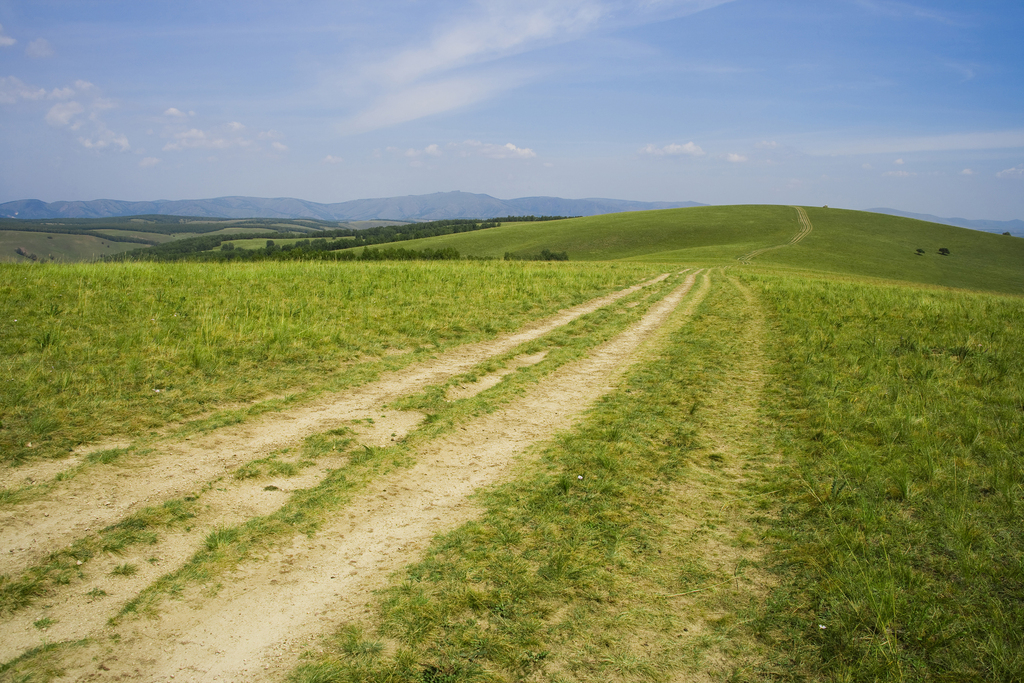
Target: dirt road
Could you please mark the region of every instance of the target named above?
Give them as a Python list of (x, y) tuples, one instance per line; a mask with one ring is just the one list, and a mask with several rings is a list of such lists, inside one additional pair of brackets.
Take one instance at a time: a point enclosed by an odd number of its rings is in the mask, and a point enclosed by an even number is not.
[[(28, 609), (0, 623), (5, 636), (0, 647), (0, 660), (7, 660), (40, 643), (90, 638), (89, 643), (65, 654), (66, 680), (277, 680), (295, 664), (298, 652), (332, 625), (361, 613), (371, 590), (382, 585), (390, 572), (413, 560), (433, 535), (477, 515), (469, 494), (506, 476), (518, 456), (572, 424), (657, 337), (660, 326), (682, 302), (691, 310), (708, 290), (708, 277), (691, 293), (699, 273), (693, 273), (631, 327), (580, 361), (561, 367), (515, 402), (419, 449), (413, 466), (375, 481), (312, 538), (299, 536), (267, 557), (243, 565), (215, 592), (204, 586), (182, 600), (163, 602), (158, 618), (130, 621), (116, 630), (120, 640), (112, 645), (107, 620), (121, 603), (162, 574), (185, 561), (212, 526), (233, 523), (277, 509), (291, 490), (313, 485), (338, 463), (328, 458), (299, 477), (281, 481), (277, 491), (266, 491), (267, 479), (255, 483), (235, 482), (203, 496), (210, 513), (193, 529), (168, 535), (143, 553), (159, 560), (154, 563), (139, 562), (139, 573), (120, 582), (116, 600), (97, 600), (87, 594), (88, 585), (57, 592), (45, 613), (60, 615), (40, 630), (40, 610)], [(384, 404), (461, 373), (481, 362), (635, 291), (640, 285), (575, 308), (502, 339), (462, 347), (417, 367), (307, 407), (186, 442), (168, 443), (143, 464), (128, 468), (95, 466), (33, 504), (4, 509), (2, 540), (25, 548), (2, 559), (13, 569), (133, 510), (214, 480), (259, 455), (355, 419), (374, 416), (374, 426), (359, 437), (366, 444), (380, 443), (409, 431), (422, 416), (383, 409)], [(124, 557), (98, 558), (90, 573), (104, 577)]]

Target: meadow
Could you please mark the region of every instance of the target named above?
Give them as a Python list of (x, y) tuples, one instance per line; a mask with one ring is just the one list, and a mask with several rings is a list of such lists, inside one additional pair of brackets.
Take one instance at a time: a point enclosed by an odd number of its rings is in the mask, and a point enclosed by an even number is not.
[[(104, 451), (126, 477), (160, 444), (295, 410), (324, 393), (344, 393), (478, 341), (513, 333), (556, 311), (666, 273), (670, 275), (540, 336), (380, 405), (378, 422), (397, 411), (413, 411), (424, 419), (379, 447), (360, 440), (361, 424), (307, 436), (291, 448), (260, 455), (188, 496), (165, 500), (78, 539), (40, 564), (0, 579), (5, 629), (27, 618), (39, 632), (62, 633), (61, 597), (136, 582), (106, 604), (98, 591), (88, 600), (110, 618), (104, 628), (32, 647), (0, 666), (0, 680), (84, 680), (98, 661), (107, 667), (153, 638), (178, 602), (213, 613), (235, 581), (256, 593), (281, 588), (257, 582), (258, 568), (303, 543), (329, 543), (337, 523), (360, 517), (361, 491), (401, 500), (390, 478), (426, 463), (425, 451), (518, 403), (631, 329), (688, 276), (694, 285), (633, 363), (572, 427), (532, 444), (504, 476), (476, 491), (470, 517), (425, 538), (414, 554), (381, 575), (359, 610), (326, 622), (289, 662), (259, 681), (669, 681), (683, 679), (771, 681), (1018, 681), (1024, 675), (1024, 434), (1024, 241), (861, 212), (806, 208), (814, 230), (790, 245), (801, 227), (794, 207), (702, 207), (528, 224), (402, 242), (409, 249), (452, 247), (475, 256), (565, 249), (570, 263), (486, 262), (27, 265), (0, 267), (0, 348), (4, 385), (0, 400), (0, 443), (7, 472), (58, 461), (72, 448), (128, 435), (134, 448)], [(326, 475), (287, 494), (278, 510), (222, 525), (214, 513), (218, 487), (274, 490), (319, 464)], [(192, 526), (203, 531), (177, 566), (147, 568), (143, 559)], [(0, 502), (11, 514), (64, 485), (10, 487)], [(496, 380), (470, 396), (452, 392), (489, 376)]]

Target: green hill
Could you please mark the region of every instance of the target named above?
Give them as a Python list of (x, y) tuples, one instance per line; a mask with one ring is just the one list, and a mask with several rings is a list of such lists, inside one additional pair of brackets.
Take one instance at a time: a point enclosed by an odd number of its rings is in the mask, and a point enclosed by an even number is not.
[[(402, 247), (413, 249), (452, 247), (467, 255), (501, 257), (507, 252), (528, 258), (544, 249), (567, 253), (573, 261), (624, 260), (710, 266), (737, 264), (739, 257), (757, 250), (786, 245), (755, 255), (749, 264), (909, 281), (954, 287), (1024, 294), (1024, 243), (1022, 239), (888, 215), (838, 209), (806, 208), (814, 229), (796, 245), (787, 243), (803, 229), (796, 208), (785, 206), (716, 206), (606, 215), (540, 223), (514, 223), (482, 231), (403, 242)], [(950, 255), (939, 255), (941, 248), (948, 249)]]

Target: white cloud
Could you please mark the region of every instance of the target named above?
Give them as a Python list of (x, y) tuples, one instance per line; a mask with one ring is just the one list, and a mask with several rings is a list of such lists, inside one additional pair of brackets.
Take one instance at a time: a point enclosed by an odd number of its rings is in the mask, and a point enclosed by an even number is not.
[(728, 161), (735, 163), (740, 163), (748, 161), (747, 157), (739, 154), (733, 153), (728, 153), (726, 157)]
[(46, 122), (53, 126), (58, 127), (66, 126), (70, 125), (73, 118), (77, 115), (85, 111), (84, 107), (77, 101), (72, 101), (64, 103), (58, 103), (52, 107), (45, 117)]
[(972, 169), (968, 168), (964, 168), (960, 173), (961, 175), (965, 175), (969, 176), (971, 175), (975, 175), (975, 173)]
[(327, 155), (322, 161), (322, 163), (336, 164), (342, 162), (344, 158)]
[(864, 163), (863, 165), (862, 163), (862, 168), (865, 170), (872, 170), (873, 166), (869, 163)]
[(281, 134), (277, 131), (272, 129), (271, 130), (260, 132), (257, 135), (258, 138), (262, 140), (281, 138)]
[(144, 157), (139, 163), (139, 167), (145, 168), (152, 167), (156, 165), (162, 161), (158, 158), (152, 157)]
[(3, 25), (0, 25), (0, 47), (9, 47), (15, 45), (17, 42), (17, 40), (4, 34)]
[(1000, 178), (1024, 178), (1024, 165), (1002, 170), (995, 175)]
[(170, 107), (164, 111), (163, 115), (178, 118), (184, 118), (188, 116), (183, 112), (174, 107)]
[(9, 77), (0, 77), (0, 104), (13, 104), (21, 100), (36, 100), (41, 99), (47, 96), (46, 90), (41, 88), (36, 88), (28, 85), (16, 77), (11, 76)]
[(901, 170), (897, 171), (888, 171), (882, 174), (883, 176), (894, 177), (906, 177), (915, 176), (916, 173)]
[(896, 165), (902, 165), (905, 163), (903, 159), (901, 158), (897, 158), (893, 163)]
[(130, 151), (130, 145), (126, 136), (122, 134), (119, 135), (110, 130), (103, 127), (95, 138), (91, 138), (79, 137), (80, 144), (89, 149), (103, 149), (107, 147), (117, 147), (122, 151)]
[[(426, 155), (427, 156), (431, 156), (438, 157), (442, 155), (439, 145), (435, 144), (431, 144), (420, 150), (411, 148), (406, 150), (404, 153), (405, 156), (413, 158)], [(388, 148), (394, 151), (398, 151), (396, 148)]]
[(780, 145), (775, 141), (762, 141), (758, 143), (757, 142), (756, 147), (764, 149), (775, 149)]
[(688, 155), (698, 157), (707, 154), (698, 146), (691, 141), (682, 145), (674, 143), (663, 147), (657, 147), (653, 144), (649, 144), (639, 150), (639, 152), (658, 156), (669, 156)]
[(537, 157), (535, 151), (529, 148), (521, 148), (512, 143), (507, 143), (504, 145), (485, 143), (475, 140), (468, 140), (462, 143), (463, 148), (470, 152), (479, 154), (494, 159), (524, 159)]
[(287, 152), (289, 148), (285, 145), (279, 142), (275, 141), (271, 143), (271, 147), (275, 150), (279, 152)]
[(233, 131), (241, 131), (245, 129), (245, 125), (240, 123), (241, 122), (233, 121), (227, 124), (228, 128)]
[(194, 128), (176, 133), (172, 136), (173, 141), (166, 144), (163, 148), (164, 151), (178, 151), (191, 148), (212, 149), (222, 149), (228, 147), (230, 144), (226, 139), (209, 135), (204, 131)]
[(52, 45), (45, 39), (39, 38), (32, 41), (27, 45), (25, 52), (26, 55), (32, 58), (44, 58), (53, 56), (54, 52)]

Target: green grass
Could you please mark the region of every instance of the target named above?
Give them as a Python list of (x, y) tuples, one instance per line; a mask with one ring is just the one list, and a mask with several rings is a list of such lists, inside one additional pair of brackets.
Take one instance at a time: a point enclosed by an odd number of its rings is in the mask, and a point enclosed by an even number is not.
[[(786, 244), (800, 229), (795, 208), (783, 206), (718, 206), (606, 215), (543, 223), (514, 223), (481, 232), (446, 236), (402, 243), (412, 249), (454, 247), (464, 254), (502, 257), (504, 253), (535, 254), (544, 248), (568, 252), (571, 260), (621, 260), (713, 266), (732, 264), (738, 256), (763, 247)], [(755, 264), (863, 277), (873, 277), (947, 286), (1024, 294), (1024, 239), (873, 213), (811, 207), (806, 209), (815, 230), (799, 244), (763, 253), (753, 259)], [(949, 248), (950, 256), (939, 256), (939, 248)], [(924, 249), (925, 255), (917, 256), (916, 249)]]
[(33, 232), (0, 230), (0, 264), (31, 264), (31, 260), (15, 253), (19, 247), (31, 254), (35, 254), (42, 260), (68, 263), (93, 260), (101, 257), (119, 253), (144, 246), (137, 243), (113, 242), (87, 235), (61, 234), (52, 234)]
[[(718, 384), (744, 351), (743, 333), (749, 317), (736, 288), (717, 287), (688, 326), (677, 329), (661, 355), (634, 370), (618, 392), (600, 402), (583, 424), (548, 447), (512, 481), (479, 494), (483, 516), (435, 539), (423, 559), (402, 571), (382, 596), (370, 624), (347, 624), (324, 643), (316, 656), (292, 673), (295, 683), (366, 681), (668, 680), (672, 675), (728, 674), (754, 653), (743, 651), (742, 643), (756, 647), (752, 634), (737, 617), (707, 619), (707, 614), (726, 610), (751, 619), (756, 616), (747, 591), (729, 589), (743, 567), (716, 568), (693, 540), (720, 531), (709, 523), (681, 537), (677, 526), (680, 514), (711, 518), (707, 511), (682, 502), (678, 490), (720, 466), (701, 454), (703, 417), (694, 406)], [(723, 667), (715, 658), (724, 651), (736, 658)], [(690, 609), (681, 609), (679, 596), (690, 599)], [(697, 621), (708, 622), (701, 632), (694, 627)], [(722, 647), (727, 636), (734, 645)]]
[(464, 255), (501, 257), (507, 252), (532, 256), (546, 247), (554, 252), (567, 251), (571, 261), (610, 260), (627, 259), (653, 262), (698, 263), (705, 265), (722, 265), (751, 250), (787, 241), (799, 228), (794, 209), (782, 206), (733, 206), (729, 207), (702, 207), (616, 214), (547, 222), (510, 223), (484, 231), (402, 242), (402, 247), (413, 249), (453, 247)]
[[(203, 548), (182, 567), (157, 580), (123, 608), (120, 616), (152, 611), (164, 596), (181, 594), (191, 586), (214, 579), (243, 560), (299, 533), (314, 534), (324, 521), (370, 481), (395, 469), (412, 465), (416, 446), (450, 431), (480, 413), (491, 412), (522, 394), (526, 388), (560, 366), (584, 356), (586, 352), (620, 332), (638, 318), (671, 287), (678, 283), (678, 276), (651, 286), (622, 299), (613, 306), (590, 313), (543, 337), (523, 345), (472, 370), (471, 374), (497, 367), (518, 355), (544, 349), (551, 351), (545, 361), (510, 375), (500, 384), (472, 398), (448, 402), (442, 398), (445, 388), (457, 380), (429, 389), (423, 394), (410, 397), (402, 403), (416, 406), (427, 414), (425, 423), (391, 447), (354, 447), (350, 430), (343, 428), (307, 437), (298, 456), (301, 462), (313, 462), (325, 454), (348, 454), (347, 462), (313, 487), (295, 492), (279, 510), (269, 515), (252, 519), (238, 526), (218, 529), (210, 534)], [(246, 479), (261, 476), (277, 467), (289, 465), (271, 456), (245, 464), (236, 471), (235, 478)]]
[[(766, 253), (756, 258), (757, 263), (774, 264), (858, 276), (866, 276), (953, 287), (1024, 294), (1024, 239), (885, 215), (834, 209), (806, 208), (814, 228), (813, 232), (798, 244)], [(937, 252), (946, 247), (951, 253), (944, 257)], [(919, 248), (925, 250), (923, 255), (916, 254)]]
[(1024, 673), (1024, 496), (1024, 345), (1019, 331), (1024, 315), (1024, 299), (918, 288), (766, 277), (752, 278), (770, 308), (779, 328), (776, 423), (787, 466), (769, 486), (783, 495), (775, 552), (784, 584), (769, 606), (761, 626), (775, 648), (812, 655), (826, 680), (1020, 680)]
[[(415, 355), (389, 356), (369, 368), (389, 350), (414, 350), (429, 345), (438, 349), (516, 329), (525, 322), (634, 282), (651, 273), (650, 267), (490, 263), (356, 264), (278, 263), (222, 265), (178, 264), (104, 264), (33, 267), (0, 266), (0, 374), (0, 454), (3, 461), (66, 454), (71, 447), (112, 435), (138, 435), (230, 402), (244, 403), (300, 386), (312, 392), (372, 378), (372, 373), (411, 362)], [(231, 419), (245, 419), (244, 411)]]

